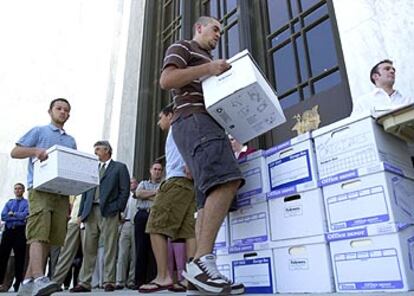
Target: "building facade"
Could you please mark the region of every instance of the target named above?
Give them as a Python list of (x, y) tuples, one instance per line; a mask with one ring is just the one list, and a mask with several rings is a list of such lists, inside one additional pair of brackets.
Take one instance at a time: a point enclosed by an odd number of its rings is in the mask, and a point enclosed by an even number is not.
[(403, 81), (408, 73), (412, 60), (408, 51), (410, 31), (414, 26), (412, 21), (406, 12), (413, 11), (414, 4), (408, 0), (402, 0), (390, 2), (385, 0), (356, 0), (351, 2), (343, 0), (178, 0), (160, 0), (156, 1), (145, 1), (144, 21), (140, 71), (141, 75), (138, 84), (137, 117), (134, 162), (134, 170), (137, 176), (144, 176), (150, 162), (164, 154), (164, 136), (156, 125), (158, 111), (170, 101), (169, 94), (159, 88), (158, 82), (164, 53), (167, 47), (175, 41), (181, 39), (192, 39), (192, 25), (199, 15), (210, 15), (219, 19), (223, 27), (223, 33), (219, 44), (213, 53), (215, 58), (227, 59), (243, 49), (248, 49), (270, 83), (275, 89), (287, 119), (286, 123), (250, 143), (258, 148), (268, 148), (278, 143), (288, 140), (296, 135), (295, 124), (300, 121), (304, 114), (318, 117), (321, 127), (348, 116), (352, 109), (352, 97), (356, 97), (370, 90), (369, 73), (371, 66), (381, 59), (389, 58), (394, 60), (398, 71), (397, 86), (404, 93), (412, 93), (413, 88), (408, 81)]

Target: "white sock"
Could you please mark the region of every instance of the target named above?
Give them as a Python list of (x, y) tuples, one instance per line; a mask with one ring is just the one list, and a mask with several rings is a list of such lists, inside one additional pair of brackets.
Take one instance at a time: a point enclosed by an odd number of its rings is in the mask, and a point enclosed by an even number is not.
[(46, 276), (41, 276), (36, 278), (35, 277), (34, 281), (37, 282)]

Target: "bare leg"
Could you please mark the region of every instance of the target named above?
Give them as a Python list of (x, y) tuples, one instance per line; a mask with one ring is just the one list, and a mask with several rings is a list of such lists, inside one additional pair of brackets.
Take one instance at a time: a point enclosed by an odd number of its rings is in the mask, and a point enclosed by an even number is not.
[(32, 242), (30, 245), (29, 251), (30, 253), (29, 258), (29, 262), (25, 278), (27, 279), (30, 278), (37, 278), (43, 276), (44, 276), (44, 269), (47, 257), (49, 250), (49, 245), (45, 243), (39, 242)]
[(197, 243), (197, 248), (195, 258), (199, 258), (212, 252), (214, 243), (219, 229), (224, 220), (233, 199), (240, 184), (240, 180), (229, 182), (218, 187), (210, 193), (206, 200), (201, 227)]
[[(169, 274), (168, 269), (168, 254), (167, 239), (165, 236), (158, 234), (154, 234), (150, 234), (152, 249), (153, 247), (153, 252), (156, 260), (157, 266), (157, 276), (153, 281), (161, 285), (167, 285), (173, 283), (172, 279)], [(148, 287), (147, 285), (143, 285), (142, 288)]]

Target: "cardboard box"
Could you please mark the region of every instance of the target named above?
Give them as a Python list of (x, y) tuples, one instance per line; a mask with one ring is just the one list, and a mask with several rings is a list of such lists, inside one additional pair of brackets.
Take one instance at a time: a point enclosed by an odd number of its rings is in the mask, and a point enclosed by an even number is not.
[(217, 255), (216, 258), (216, 263), (218, 271), (227, 278), (231, 280), (233, 280), (232, 267), (231, 256), (229, 255)]
[(353, 173), (358, 169), (371, 167), (376, 165), (382, 161), (397, 169), (412, 168), (412, 162), (406, 144), (399, 139), (385, 132), (375, 121), (371, 116), (357, 116), (344, 119), (319, 129), (312, 133), (315, 143), (317, 163), (321, 185), (325, 184), (325, 179), (329, 177)]
[(330, 243), (331, 254), (337, 292), (352, 292), (356, 293), (367, 292), (391, 292), (406, 291), (414, 289), (414, 272), (413, 268), (414, 250), (414, 227), (412, 226), (401, 231), (380, 235), (334, 241)]
[(67, 195), (77, 195), (99, 185), (98, 160), (96, 156), (58, 145), (55, 145), (47, 150), (48, 157), (45, 161), (34, 160), (34, 173), (33, 188), (37, 190)]
[(237, 203), (241, 206), (251, 204), (258, 203), (266, 201), (266, 194), (269, 190), (269, 181), (268, 172), (266, 164), (265, 151), (259, 150), (255, 152), (248, 155), (244, 158), (239, 160), (239, 165), (246, 182), (237, 192)]
[(277, 197), (269, 200), (270, 225), (271, 237), (271, 241), (275, 241), (282, 240), (319, 235), (323, 235), (327, 232), (327, 228), (325, 214), (325, 210), (323, 202), (322, 190), (319, 188), (298, 193), (293, 195), (282, 197)]
[(269, 173), (270, 192), (269, 194), (273, 196), (285, 196), (297, 192), (307, 190), (318, 187), (317, 169), (313, 142), (309, 133), (305, 133), (279, 145), (271, 148), (266, 151), (266, 161)]
[(274, 263), (271, 249), (266, 250), (244, 253), (233, 254), (231, 255), (233, 279), (234, 282), (243, 283), (245, 287), (246, 294), (251, 293), (270, 293), (268, 294), (276, 293), (276, 282), (274, 270)]
[(328, 224), (328, 228), (330, 232), (347, 230), (359, 228), (368, 225), (377, 225), (383, 223), (414, 223), (414, 181), (410, 179), (386, 171), (367, 175), (323, 187), (323, 193)]
[(334, 291), (334, 281), (331, 262), (329, 247), (323, 235), (319, 236), (281, 241), (276, 242), (273, 246), (274, 266), (274, 270), (276, 277), (276, 289), (278, 293), (328, 293)]
[(230, 242), (229, 235), (229, 230), (228, 217), (226, 217), (220, 228), (218, 233), (216, 239), (214, 246), (214, 253), (220, 255), (224, 254), (228, 254), (228, 249), (230, 245), (229, 242)]
[(257, 66), (247, 50), (244, 50), (227, 61), (232, 65), (230, 69), (218, 76), (211, 76), (202, 81), (202, 85), (206, 109), (215, 120), (229, 133), (241, 143), (245, 143), (250, 140), (272, 129), (286, 121), (284, 114), (277, 97), (274, 91)]
[(248, 251), (265, 249), (269, 248), (270, 237), (269, 216), (268, 206), (267, 202), (241, 207), (236, 211), (229, 213), (230, 243), (229, 253)]

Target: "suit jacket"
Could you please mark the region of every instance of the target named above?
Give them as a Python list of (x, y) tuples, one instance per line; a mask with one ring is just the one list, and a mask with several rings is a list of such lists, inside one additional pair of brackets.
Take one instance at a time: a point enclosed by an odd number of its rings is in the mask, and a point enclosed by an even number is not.
[[(107, 217), (117, 215), (124, 210), (130, 193), (130, 178), (128, 170), (125, 164), (112, 160), (111, 160), (100, 181), (99, 190), (99, 204), (102, 216)], [(92, 210), (93, 202), (95, 195), (96, 187), (83, 193), (78, 215), (81, 219), (81, 221), (85, 221)]]

